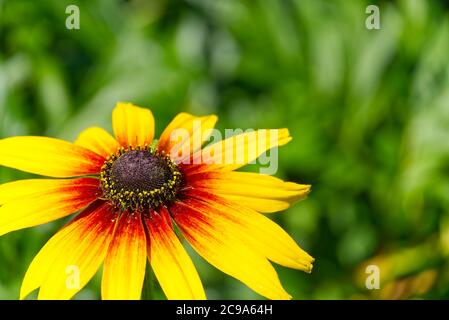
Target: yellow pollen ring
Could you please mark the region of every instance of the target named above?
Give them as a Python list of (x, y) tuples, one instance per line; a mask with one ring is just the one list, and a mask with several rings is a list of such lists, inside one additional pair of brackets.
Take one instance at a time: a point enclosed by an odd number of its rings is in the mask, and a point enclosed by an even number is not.
[[(139, 210), (155, 209), (164, 204), (174, 201), (182, 183), (182, 175), (177, 166), (165, 152), (159, 152), (149, 146), (139, 146), (126, 148), (121, 147), (118, 152), (109, 156), (103, 166), (100, 174), (101, 188), (103, 192), (103, 199), (109, 200), (118, 208), (123, 211), (128, 210), (134, 211)], [(169, 176), (161, 185), (157, 187), (150, 180), (148, 186), (137, 188), (133, 185), (124, 185), (118, 181), (114, 175), (113, 169), (114, 165), (119, 158), (132, 152), (137, 153), (149, 159), (156, 160), (164, 165), (163, 169), (169, 171)], [(136, 170), (136, 163), (131, 163), (130, 169)], [(136, 174), (132, 170), (131, 175)], [(158, 179), (158, 183), (162, 183)], [(158, 169), (156, 165), (155, 169)]]

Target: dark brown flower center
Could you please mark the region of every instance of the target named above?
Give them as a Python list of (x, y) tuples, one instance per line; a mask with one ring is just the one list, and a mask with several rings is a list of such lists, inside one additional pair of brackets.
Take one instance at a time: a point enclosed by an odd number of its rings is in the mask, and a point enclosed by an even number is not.
[(134, 210), (155, 209), (159, 206), (174, 200), (181, 183), (181, 174), (176, 166), (169, 157), (147, 147), (143, 148), (121, 149), (117, 155), (112, 155), (106, 162), (102, 169), (101, 176), (101, 182), (104, 198), (111, 201), (117, 206), (124, 210), (129, 209)]
[(111, 170), (111, 180), (114, 181), (117, 187), (132, 190), (138, 189), (150, 191), (161, 188), (168, 181), (172, 178), (172, 173), (166, 161), (155, 155), (146, 151), (134, 150), (120, 156), (113, 164)]

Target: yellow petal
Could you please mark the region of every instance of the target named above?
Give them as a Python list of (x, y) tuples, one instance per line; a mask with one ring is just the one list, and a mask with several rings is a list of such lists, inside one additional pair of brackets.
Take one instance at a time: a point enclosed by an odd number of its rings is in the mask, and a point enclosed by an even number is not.
[(70, 299), (86, 285), (99, 268), (106, 254), (108, 246), (112, 238), (116, 215), (104, 202), (96, 202), (86, 210), (78, 217), (67, 225), (51, 238), (34, 259), (29, 267), (22, 284), (20, 298), (24, 299), (30, 292), (40, 287), (38, 298), (43, 300), (64, 299)]
[(72, 180), (54, 179), (29, 179), (27, 180), (19, 180), (7, 183), (1, 184), (0, 187), (0, 206), (10, 201), (18, 199), (35, 194), (44, 194), (56, 192), (62, 188), (66, 188), (74, 185), (78, 181), (87, 181), (76, 179)]
[(158, 144), (158, 150), (168, 153), (172, 152), (177, 155), (185, 150), (190, 151), (182, 157), (179, 157), (179, 161), (181, 161), (200, 149), (205, 141), (207, 141), (210, 135), (210, 129), (213, 129), (218, 119), (216, 115), (211, 115), (200, 117), (196, 117), (187, 113), (180, 113), (174, 118), (161, 135)]
[(130, 103), (125, 103), (119, 102), (113, 112), (113, 130), (120, 145), (124, 147), (133, 146), (132, 147), (149, 145), (152, 143), (154, 136), (154, 119), (150, 110), (135, 106)]
[(256, 292), (270, 299), (291, 299), (290, 295), (283, 289), (275, 270), (265, 257), (248, 245), (239, 239), (239, 235), (234, 233), (224, 232), (220, 225), (215, 225), (212, 221), (208, 220), (204, 214), (193, 207), (184, 203), (184, 201), (175, 204), (169, 209), (183, 234), (195, 250), (205, 259), (211, 264), (225, 273), (239, 280)]
[(144, 218), (150, 234), (149, 248), (148, 252), (151, 265), (162, 289), (166, 295), (168, 299), (175, 300), (207, 299), (199, 276), (190, 258), (174, 232), (172, 223), (168, 212), (163, 207), (158, 213), (153, 212), (151, 218)]
[(269, 150), (287, 144), (291, 139), (288, 129), (273, 129), (267, 130), (263, 129), (250, 132), (242, 133), (212, 144), (197, 152), (193, 156), (192, 163), (195, 164), (199, 163), (208, 165), (192, 165), (190, 171), (194, 172), (211, 171), (220, 169), (230, 171), (237, 169), (255, 161), (260, 156)]
[(81, 132), (74, 144), (81, 146), (94, 152), (106, 159), (109, 155), (116, 153), (119, 147), (118, 142), (105, 130), (101, 128), (95, 127), (91, 127)]
[(145, 273), (147, 255), (146, 248), (146, 237), (140, 214), (141, 213), (130, 213), (126, 211), (122, 215), (118, 221), (113, 240), (110, 246), (105, 260), (101, 288), (102, 294), (102, 298), (106, 300), (136, 300), (140, 299)]
[(42, 186), (35, 180), (27, 180), (9, 183), (0, 187), (4, 194), (0, 197), (4, 202), (0, 208), (0, 235), (13, 231), (49, 222), (69, 215), (85, 207), (98, 198), (99, 192), (99, 180), (92, 178), (81, 178), (70, 180), (43, 180)]
[(216, 230), (222, 234), (232, 234), (270, 260), (284, 266), (301, 270), (307, 272), (311, 272), (314, 259), (296, 244), (294, 240), (277, 224), (263, 215), (251, 209), (242, 207), (240, 204), (231, 202), (211, 194), (197, 191), (193, 191), (186, 195), (191, 199), (185, 200), (185, 204), (196, 209), (208, 223), (215, 226)]
[(104, 162), (104, 158), (89, 150), (84, 148), (62, 140), (44, 137), (13, 137), (0, 140), (0, 165), (36, 174), (53, 177), (69, 177), (86, 175), (99, 173)]
[(210, 192), (260, 212), (274, 212), (284, 210), (290, 207), (290, 205), (305, 198), (310, 191), (310, 185), (306, 185), (289, 182), (285, 182), (280, 179), (271, 176), (254, 173), (242, 172), (221, 172), (201, 173), (187, 177), (191, 185), (201, 190)]
[(282, 211), (286, 210), (290, 207), (289, 203), (281, 200), (271, 199), (257, 198), (253, 198), (246, 196), (219, 194), (224, 198), (235, 203), (239, 203), (241, 205), (255, 210), (262, 213), (270, 213)]

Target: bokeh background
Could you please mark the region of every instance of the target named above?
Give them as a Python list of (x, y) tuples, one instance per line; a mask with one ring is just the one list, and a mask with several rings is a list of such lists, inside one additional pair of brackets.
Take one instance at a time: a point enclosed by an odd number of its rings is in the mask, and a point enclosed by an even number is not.
[[(128, 101), (151, 108), (157, 120), (157, 134), (180, 111), (202, 114), (217, 113), (220, 117), (219, 128), (289, 128), (294, 140), (280, 150), (280, 178), (314, 185), (310, 196), (287, 211), (270, 215), (317, 259), (312, 275), (277, 266), (282, 283), (295, 299), (449, 299), (449, 7), (445, 1), (419, 0), (386, 1), (326, 0), (260, 0), (246, 1), (226, 0), (152, 1), (0, 0), (0, 137), (19, 135), (45, 135), (73, 140), (79, 131), (93, 124), (111, 129), (111, 111), (117, 101)], [(0, 238), (0, 299), (17, 299), (22, 278), (32, 258), (64, 221), (60, 221), (12, 233)], [(219, 272), (192, 252), (210, 299), (261, 299), (243, 285)], [(369, 291), (365, 286), (365, 266), (378, 264), (381, 274), (381, 289)], [(365, 29), (366, 8), (369, 3), (380, 6), (381, 30)], [(65, 29), (66, 7), (71, 4), (80, 6), (81, 21), (80, 30)], [(99, 299), (100, 273), (76, 299)], [(0, 183), (31, 176), (0, 167)], [(157, 284), (155, 298), (164, 298)]]

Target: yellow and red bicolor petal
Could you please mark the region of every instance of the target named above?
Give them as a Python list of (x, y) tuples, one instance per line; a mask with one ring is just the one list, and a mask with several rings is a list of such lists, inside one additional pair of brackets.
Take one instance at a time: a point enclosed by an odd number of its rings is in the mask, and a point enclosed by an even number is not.
[(210, 145), (195, 153), (192, 157), (191, 165), (186, 167), (186, 171), (197, 172), (219, 170), (232, 171), (254, 162), (257, 158), (269, 150), (287, 144), (291, 139), (288, 129), (272, 129), (268, 130), (264, 129), (239, 134)]
[(155, 127), (154, 118), (150, 110), (136, 106), (130, 103), (118, 102), (113, 112), (113, 129), (120, 146), (126, 147), (131, 146), (135, 147), (149, 145), (153, 142)]
[(118, 151), (119, 145), (116, 139), (110, 135), (107, 131), (101, 128), (96, 127), (92, 127), (84, 130), (80, 134), (75, 142), (75, 144), (83, 147), (92, 151), (106, 159), (112, 154), (114, 154)]
[(44, 137), (39, 137), (25, 136), (23, 137), (13, 137), (0, 140), (0, 165), (40, 175), (60, 178), (69, 177), (80, 176), (99, 173), (104, 162), (104, 158), (85, 148), (62, 140)]
[(145, 274), (147, 254), (146, 249), (146, 237), (140, 213), (137, 212), (133, 213), (125, 211), (118, 220), (114, 235), (114, 239), (111, 243), (105, 260), (101, 288), (102, 298), (106, 300), (136, 300), (140, 299)]
[(189, 185), (201, 190), (207, 191), (255, 210), (259, 212), (269, 213), (284, 210), (288, 208), (294, 203), (305, 198), (310, 191), (310, 185), (299, 184), (291, 182), (285, 182), (275, 177), (271, 176), (254, 173), (230, 171), (232, 172), (215, 171), (213, 172), (205, 172), (186, 176)]
[(201, 149), (204, 142), (208, 140), (212, 129), (213, 129), (218, 119), (216, 115), (210, 115), (199, 117), (197, 117), (187, 113), (180, 113), (174, 118), (161, 135), (158, 144), (158, 151), (164, 151), (169, 154), (172, 153), (176, 153), (178, 160), (181, 161), (189, 157), (195, 152)]
[(212, 194), (195, 190), (191, 190), (187, 195), (188, 199), (184, 200), (185, 205), (193, 208), (200, 213), (203, 219), (216, 228), (220, 234), (232, 234), (270, 260), (276, 263), (284, 266), (301, 270), (307, 272), (311, 272), (314, 259), (307, 253), (297, 245), (295, 241), (277, 224), (263, 215), (251, 209), (243, 207), (238, 203), (237, 204)]
[(182, 201), (174, 204), (169, 209), (177, 225), (187, 240), (198, 253), (211, 264), (225, 273), (239, 280), (256, 292), (270, 299), (290, 299), (291, 297), (283, 288), (275, 270), (266, 258), (248, 244), (242, 241), (239, 235), (224, 229), (223, 226), (217, 224), (202, 212), (197, 209), (193, 206)]
[(150, 216), (144, 218), (150, 237), (148, 244), (148, 254), (151, 265), (158, 280), (160, 285), (168, 299), (175, 300), (207, 299), (205, 294), (201, 281), (194, 265), (175, 233), (173, 227), (169, 214), (166, 209), (162, 207), (158, 212), (152, 212)]
[(99, 180), (94, 178), (79, 178), (68, 180), (25, 180), (8, 183), (0, 186), (1, 193), (0, 200), (0, 235), (13, 231), (49, 222), (69, 215), (87, 206), (98, 198), (99, 194)]
[(69, 299), (82, 289), (98, 270), (105, 257), (109, 243), (112, 239), (115, 224), (116, 214), (110, 206), (102, 201), (98, 201), (93, 204), (74, 220), (67, 225), (51, 238), (34, 259), (29, 267), (22, 284), (20, 298), (24, 299), (30, 292), (40, 287), (38, 298), (43, 300), (64, 299)]

